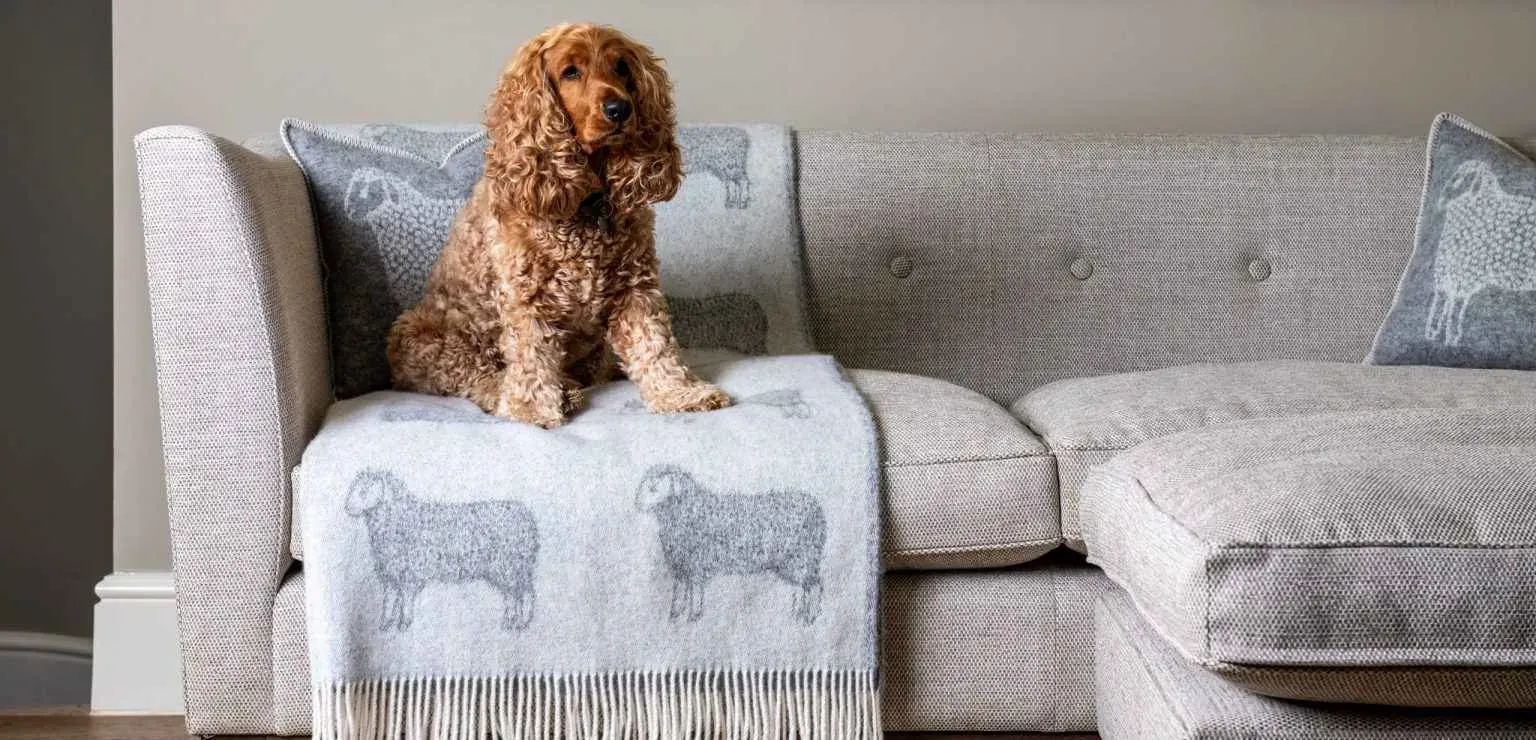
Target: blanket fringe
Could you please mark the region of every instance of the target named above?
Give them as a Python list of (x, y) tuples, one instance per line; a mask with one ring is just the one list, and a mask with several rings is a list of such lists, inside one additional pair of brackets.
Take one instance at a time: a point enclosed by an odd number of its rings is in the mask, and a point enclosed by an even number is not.
[(581, 675), (442, 678), (400, 678), (316, 685), (314, 696), (314, 738), (415, 739), (449, 740), (492, 737), (515, 739), (653, 738), (715, 740), (798, 738), (876, 740), (881, 736), (880, 703), (877, 677), (873, 671), (722, 671), (638, 672)]

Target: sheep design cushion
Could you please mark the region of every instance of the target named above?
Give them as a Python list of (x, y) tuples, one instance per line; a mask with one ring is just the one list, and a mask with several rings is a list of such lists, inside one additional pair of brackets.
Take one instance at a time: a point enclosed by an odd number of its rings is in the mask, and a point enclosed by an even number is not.
[[(482, 171), (486, 139), (481, 127), (460, 125), (321, 125), (289, 119), (281, 127), (282, 139), (307, 178), (325, 269), (334, 383), (340, 399), (390, 387), (385, 349), (388, 329), (401, 312), (418, 301), (455, 217)], [(684, 348), (727, 350), (743, 354), (794, 354), (812, 351), (804, 310), (790, 130), (766, 125), (724, 126), (684, 126), (677, 132), (687, 174), (677, 197), (656, 207), (656, 243), (676, 336)]]
[(1457, 367), (1536, 370), (1536, 161), (1497, 138), (1454, 115), (1442, 114), (1434, 122), (1428, 144), (1425, 182), (1412, 257), (1399, 284), (1394, 303), (1375, 340), (1367, 362), (1379, 365), (1433, 365)]
[(622, 381), (593, 388), (588, 408), (554, 431), (490, 417), (465, 400), (379, 390), (334, 404), (304, 456), (299, 520), (305, 545), (306, 608), (317, 737), (425, 737), (425, 727), (456, 726), (453, 737), (631, 737), (619, 728), (650, 728), (645, 737), (879, 737), (878, 655), (880, 481), (875, 427), (860, 395), (829, 356), (738, 358), (695, 368), (738, 400), (729, 408), (707, 413), (664, 415), (645, 413), (634, 385)]

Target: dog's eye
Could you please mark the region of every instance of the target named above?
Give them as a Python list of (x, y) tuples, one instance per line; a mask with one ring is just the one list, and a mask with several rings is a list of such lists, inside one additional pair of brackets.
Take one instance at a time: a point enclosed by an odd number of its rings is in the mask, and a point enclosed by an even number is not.
[(616, 74), (623, 77), (628, 77), (630, 74), (630, 68), (626, 61), (621, 59), (617, 63), (615, 67)]
[(568, 65), (561, 73), (561, 79), (566, 80), (575, 80), (580, 78), (581, 74), (580, 70), (575, 65)]

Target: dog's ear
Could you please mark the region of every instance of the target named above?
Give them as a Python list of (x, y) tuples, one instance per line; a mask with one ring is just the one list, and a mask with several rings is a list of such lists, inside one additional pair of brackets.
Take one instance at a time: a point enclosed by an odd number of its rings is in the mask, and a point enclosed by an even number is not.
[(568, 24), (548, 29), (525, 44), (504, 69), (488, 104), (484, 123), (489, 139), (485, 160), (485, 178), (489, 185), (493, 212), (511, 205), (516, 211), (548, 220), (566, 220), (574, 215), (584, 198), (601, 187), (576, 139), (570, 121), (544, 69), (544, 55), (572, 28)]
[(675, 136), (676, 127), (671, 82), (661, 60), (646, 46), (618, 33), (622, 41), (635, 88), (632, 94), (634, 111), (628, 145), (608, 163), (605, 171), (609, 201), (616, 211), (623, 212), (670, 199), (675, 195), (682, 181), (682, 155)]

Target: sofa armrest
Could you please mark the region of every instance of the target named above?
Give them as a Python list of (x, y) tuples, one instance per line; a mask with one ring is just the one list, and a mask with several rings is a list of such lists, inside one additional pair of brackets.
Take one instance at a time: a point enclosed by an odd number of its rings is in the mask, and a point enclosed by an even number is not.
[(320, 267), (307, 191), (300, 169), (281, 151), (255, 151), (188, 126), (149, 129), (135, 138), (147, 263), (188, 724), (194, 733), (263, 733), (272, 732), (272, 624), (274, 595), (289, 566), (289, 474), (332, 399)]

